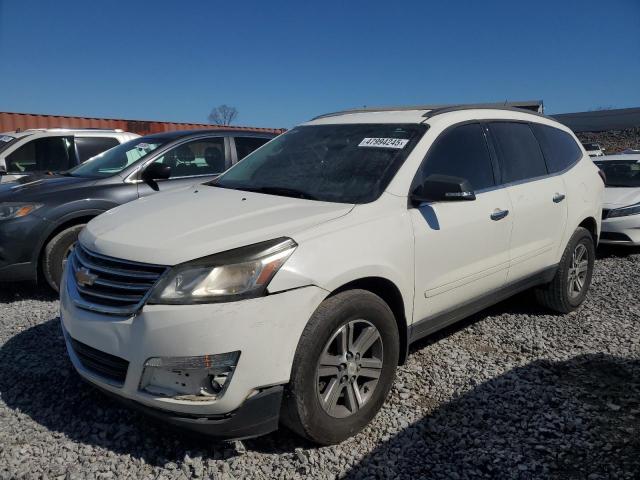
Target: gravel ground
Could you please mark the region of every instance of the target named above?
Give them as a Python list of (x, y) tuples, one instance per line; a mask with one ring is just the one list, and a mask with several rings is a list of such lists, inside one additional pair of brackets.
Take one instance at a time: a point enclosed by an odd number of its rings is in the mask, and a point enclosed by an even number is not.
[(317, 448), (283, 430), (251, 441), (217, 444), (163, 428), (111, 401), (79, 380), (66, 357), (57, 317), (57, 300), (44, 290), (26, 286), (3, 287), (0, 298), (0, 478), (57, 478), (61, 479), (124, 478), (338, 478), (564, 478), (640, 478), (640, 250), (601, 252), (590, 295), (582, 309), (567, 316), (556, 316), (542, 310), (525, 294), (498, 305), (414, 346), (408, 363), (400, 369), (391, 396), (382, 411), (364, 432), (338, 446)]

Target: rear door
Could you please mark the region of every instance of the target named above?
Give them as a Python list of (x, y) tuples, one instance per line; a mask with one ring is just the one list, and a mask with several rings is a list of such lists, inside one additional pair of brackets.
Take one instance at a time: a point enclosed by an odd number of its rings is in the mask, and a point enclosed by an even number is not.
[(430, 202), (409, 210), (413, 227), (415, 243), (415, 321), (426, 319), (447, 311), (502, 287), (506, 281), (509, 263), (509, 243), (513, 221), (509, 196), (506, 190), (497, 186), (496, 169), (489, 152), (485, 129), (480, 123), (472, 122), (451, 127), (443, 132), (432, 145), (418, 173), (417, 182), (432, 174), (440, 174), (466, 178), (476, 193), (476, 199), (471, 201)]
[(500, 182), (505, 186), (510, 198), (513, 210), (513, 227), (510, 246), (511, 256), (508, 279), (510, 283), (539, 272), (555, 263), (556, 252), (563, 238), (567, 215), (564, 184), (561, 176), (549, 174), (540, 146), (529, 124), (524, 122), (504, 121), (491, 121), (489, 125), (500, 165)]
[(200, 138), (185, 142), (173, 147), (151, 162), (171, 166), (171, 175), (169, 179), (157, 182), (157, 190), (151, 185), (144, 182), (138, 182), (138, 193), (141, 198), (157, 192), (165, 192), (191, 185), (206, 182), (215, 178), (229, 167), (231, 162), (228, 148), (226, 147), (225, 136)]

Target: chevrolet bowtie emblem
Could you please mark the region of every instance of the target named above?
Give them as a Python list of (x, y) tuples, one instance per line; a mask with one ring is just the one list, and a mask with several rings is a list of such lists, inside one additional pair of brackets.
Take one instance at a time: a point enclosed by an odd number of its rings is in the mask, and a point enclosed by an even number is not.
[(89, 286), (93, 285), (98, 277), (98, 275), (91, 273), (88, 269), (83, 267), (79, 269), (75, 272), (75, 277), (77, 285), (82, 287)]

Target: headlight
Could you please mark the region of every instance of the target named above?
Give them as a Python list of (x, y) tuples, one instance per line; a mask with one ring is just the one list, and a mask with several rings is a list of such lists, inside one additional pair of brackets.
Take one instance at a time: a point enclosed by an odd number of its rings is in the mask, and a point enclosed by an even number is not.
[(610, 210), (607, 216), (607, 220), (609, 218), (627, 216), (631, 215), (640, 214), (640, 203), (638, 203), (633, 205), (626, 207), (614, 209)]
[(15, 218), (19, 218), (28, 215), (42, 206), (42, 204), (30, 203), (0, 203), (0, 220), (5, 220)]
[(280, 238), (271, 241), (263, 242), (232, 250), (175, 266), (165, 274), (153, 290), (148, 301), (151, 304), (192, 304), (230, 301), (261, 296), (265, 294), (268, 284), (297, 246), (295, 242), (288, 238)]

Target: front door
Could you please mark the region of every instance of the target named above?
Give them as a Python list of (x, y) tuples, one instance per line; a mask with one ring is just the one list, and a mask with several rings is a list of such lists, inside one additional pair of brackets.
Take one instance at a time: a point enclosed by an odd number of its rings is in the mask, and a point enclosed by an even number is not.
[(485, 129), (478, 123), (467, 123), (450, 128), (441, 134), (429, 150), (419, 173), (419, 178), (424, 178), (434, 173), (466, 178), (476, 193), (476, 200), (462, 201), (431, 202), (410, 210), (415, 240), (415, 276), (414, 321), (421, 321), (445, 312), (500, 288), (505, 284), (509, 263), (509, 243), (513, 221), (509, 196), (505, 189), (496, 188), (495, 168), (489, 153)]
[(210, 137), (202, 139), (202, 138), (181, 144), (172, 148), (151, 162), (171, 166), (171, 175), (169, 179), (157, 181), (155, 186), (142, 182), (138, 183), (138, 194), (140, 198), (159, 192), (165, 192), (191, 185), (205, 182), (213, 179), (229, 167), (230, 162), (228, 156), (225, 152), (225, 137)]

